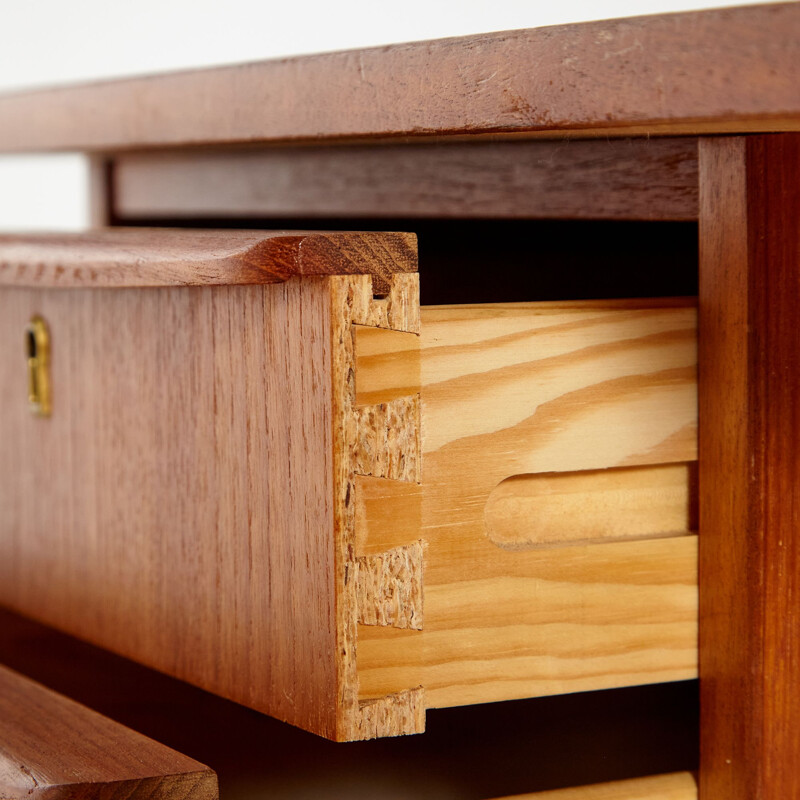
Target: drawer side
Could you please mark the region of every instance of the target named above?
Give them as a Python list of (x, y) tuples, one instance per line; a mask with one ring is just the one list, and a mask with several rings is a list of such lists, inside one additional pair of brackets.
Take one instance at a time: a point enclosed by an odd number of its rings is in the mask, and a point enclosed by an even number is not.
[[(357, 480), (357, 551), (364, 559), (407, 544), (412, 536), (425, 542), (424, 622), (420, 631), (364, 622), (359, 628), (358, 670), (362, 700), (415, 684), (424, 686), (425, 707), (441, 707), (694, 678), (697, 671), (697, 544), (692, 476), (696, 453), (696, 310), (690, 301), (634, 301), (530, 303), (422, 308), (420, 346), (417, 355), (365, 328), (358, 333), (357, 390), (363, 402), (415, 391), (420, 392), (422, 451), (420, 482), (401, 485), (366, 475)], [(497, 502), (501, 490), (510, 507), (500, 536)]]

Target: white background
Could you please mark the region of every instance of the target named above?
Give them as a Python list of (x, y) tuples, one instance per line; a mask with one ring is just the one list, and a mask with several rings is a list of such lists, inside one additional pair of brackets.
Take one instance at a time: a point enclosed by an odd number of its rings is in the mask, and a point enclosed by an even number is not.
[[(345, 0), (318, 2), (235, 0), (214, 3), (203, 0), (0, 0), (0, 91), (180, 68), (263, 59), (272, 57), (571, 22), (732, 5), (724, 0), (517, 0), (401, 0)], [(0, 155), (0, 229), (75, 229), (86, 225), (86, 176), (84, 161), (76, 155), (8, 157)]]

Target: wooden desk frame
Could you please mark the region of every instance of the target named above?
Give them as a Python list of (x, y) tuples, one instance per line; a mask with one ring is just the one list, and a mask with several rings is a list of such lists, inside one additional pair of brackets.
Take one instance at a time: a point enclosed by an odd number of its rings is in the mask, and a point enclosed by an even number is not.
[[(157, 149), (174, 157), (176, 148), (201, 144), (215, 149), (224, 164), (224, 148), (248, 142), (270, 147), (295, 143), (373, 143), (388, 140), (412, 153), (408, 137), (455, 143), (469, 136), (502, 138), (524, 150), (553, 151), (553, 143), (532, 138), (700, 136), (695, 197), (679, 187), (670, 196), (672, 218), (698, 215), (700, 226), (700, 654), (702, 738), (699, 795), (702, 800), (780, 800), (800, 796), (800, 538), (795, 531), (800, 503), (800, 323), (800, 45), (800, 4), (788, 3), (517, 32), (340, 54), (1, 97), (0, 149), (7, 151), (74, 149), (94, 155), (95, 222), (115, 221), (113, 165), (151, 156), (125, 153)], [(628, 178), (671, 146), (654, 140), (650, 151), (639, 142), (616, 162)], [(567, 183), (586, 174), (588, 144), (557, 150)], [(579, 179), (568, 202), (561, 196), (559, 213), (581, 218)], [(420, 101), (413, 86), (435, 84), (450, 94)], [(613, 179), (608, 188), (622, 203), (631, 183)], [(652, 218), (652, 205), (640, 204), (637, 218)], [(244, 152), (230, 149), (231, 164)], [(621, 215), (619, 202), (611, 202), (613, 214)], [(652, 181), (650, 167), (639, 181)], [(674, 177), (673, 161), (663, 169)]]

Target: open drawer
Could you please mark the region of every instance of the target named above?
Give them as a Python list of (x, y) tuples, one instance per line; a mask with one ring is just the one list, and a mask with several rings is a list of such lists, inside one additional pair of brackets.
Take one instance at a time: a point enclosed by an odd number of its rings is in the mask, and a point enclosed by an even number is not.
[(696, 315), (692, 302), (662, 300), (434, 307), (420, 309), (413, 237), (402, 234), (110, 230), (72, 237), (0, 237), (0, 436), (4, 447), (0, 491), (0, 603), (58, 628), (329, 738), (347, 740), (423, 731), (426, 708), (689, 678), (696, 674), (696, 551), (693, 466), (696, 455)]

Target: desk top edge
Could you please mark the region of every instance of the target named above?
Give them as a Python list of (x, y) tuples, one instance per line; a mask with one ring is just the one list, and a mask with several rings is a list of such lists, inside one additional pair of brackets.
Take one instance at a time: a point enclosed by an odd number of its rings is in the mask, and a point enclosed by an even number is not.
[(417, 268), (416, 238), (413, 234), (385, 232), (325, 232), (144, 228), (113, 227), (76, 233), (34, 234), (0, 234), (0, 286), (52, 288), (69, 288), (240, 285), (281, 283), (291, 278), (356, 274), (372, 275), (380, 284), (396, 272), (414, 272)]
[(800, 130), (800, 2), (734, 7), (519, 30), (143, 76), (0, 95), (0, 152), (84, 151), (111, 152), (130, 149), (239, 144), (488, 136), (621, 136), (684, 135)]

